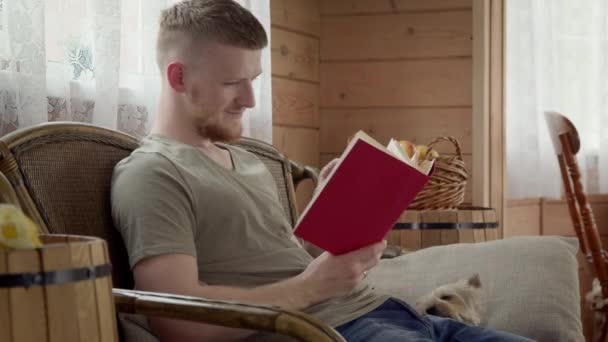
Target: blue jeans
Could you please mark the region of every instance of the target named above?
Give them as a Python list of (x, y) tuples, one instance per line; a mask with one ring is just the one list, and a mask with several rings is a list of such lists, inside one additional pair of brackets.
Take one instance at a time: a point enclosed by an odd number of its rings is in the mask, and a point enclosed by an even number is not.
[(377, 342), (392, 341), (409, 341), (413, 342), (432, 341), (484, 342), (495, 341), (516, 342), (533, 341), (526, 338), (487, 328), (471, 326), (455, 320), (430, 315), (420, 316), (409, 305), (396, 299), (389, 299), (376, 309), (352, 321), (335, 328), (348, 342), (369, 341)]

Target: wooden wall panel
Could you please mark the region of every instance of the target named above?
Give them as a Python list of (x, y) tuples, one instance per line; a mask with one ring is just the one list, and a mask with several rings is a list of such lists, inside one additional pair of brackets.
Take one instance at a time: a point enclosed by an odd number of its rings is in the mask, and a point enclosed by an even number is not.
[(395, 0), (396, 6), (398, 10), (403, 11), (443, 11), (447, 10), (472, 9), (472, 0)]
[(319, 37), (320, 33), (320, 25), (319, 4), (319, 0), (272, 0), (271, 7), (271, 18), (273, 26), (283, 28), (289, 30), (311, 35)]
[(336, 15), (380, 13), (387, 13), (403, 11), (428, 11), (447, 10), (468, 8), (472, 8), (472, 0), (321, 0), (321, 5), (320, 9), (322, 15)]
[[(318, 0), (270, 0), (272, 30), (271, 45), (273, 96), (273, 144), (280, 150), (293, 160), (315, 167), (319, 167), (319, 129), (320, 125), (319, 112), (319, 49), (320, 17)], [(311, 198), (313, 188), (312, 182), (303, 182), (296, 191), (298, 207), (301, 211)]]
[(280, 125), (306, 127), (319, 129), (320, 125), (319, 108), (319, 86), (314, 84), (275, 77), (272, 81), (273, 95), (273, 124)]
[[(394, 109), (322, 109), (321, 114), (321, 153), (341, 152), (346, 146), (346, 139), (360, 129), (364, 130), (385, 146), (391, 138), (409, 140), (419, 144), (425, 144), (435, 137), (444, 136), (454, 136), (459, 140), (463, 153), (471, 153), (472, 149), (471, 122), (471, 110), (467, 108), (439, 108), (435, 109), (421, 108), (398, 108)], [(439, 152), (455, 153), (454, 146), (446, 142), (436, 146)]]
[(541, 235), (541, 199), (530, 199), (528, 200), (523, 200), (509, 201), (506, 209), (504, 229), (504, 238), (515, 236), (524, 236), (528, 235), (535, 236)]
[(336, 15), (355, 14), (386, 13), (393, 10), (390, 0), (321, 0), (320, 5), (320, 12), (322, 16)]
[(271, 45), (272, 75), (287, 77), (293, 79), (315, 82), (319, 82), (319, 40), (314, 38), (276, 28), (272, 28), (272, 34)]
[(319, 131), (316, 129), (301, 128), (293, 127), (287, 127), (275, 125), (273, 132), (273, 144), (288, 157), (293, 160), (308, 165), (319, 167)]
[(378, 16), (345, 16), (329, 17), (324, 19), (321, 34), (321, 61), (336, 60), (406, 58), (461, 56), (471, 56), (472, 48), (472, 22), (471, 11), (464, 11), (429, 13), (408, 13), (383, 16), (379, 20)]
[[(567, 204), (564, 200), (548, 200), (544, 202), (544, 207), (542, 215), (543, 229), (543, 235), (554, 235), (575, 236), (575, 235), (568, 209)], [(603, 196), (601, 197), (595, 196), (589, 198), (600, 235), (604, 236), (608, 236), (608, 198)]]
[(470, 58), (457, 58), (446, 60), (416, 60), (392, 62), (354, 63), (321, 63), (321, 107), (360, 107), (431, 106), (435, 107), (448, 106), (471, 106), (472, 100), (472, 62)]
[[(340, 154), (346, 145), (347, 138), (359, 129), (364, 130), (384, 144), (391, 138), (412, 140), (420, 144), (427, 143), (434, 137), (452, 135), (461, 140), (465, 161), (470, 164), (472, 160), (472, 0), (320, 0), (321, 20), (320, 103), (321, 115), (320, 138), (321, 164)], [(454, 152), (453, 148), (447, 145), (438, 145), (441, 153)], [(467, 203), (471, 200), (471, 188), (467, 187)]]
[[(520, 235), (550, 235), (575, 236), (570, 217), (567, 204), (565, 200), (533, 198), (534, 199), (508, 200), (506, 208), (506, 219), (508, 230), (514, 229), (516, 233), (506, 232), (509, 236)], [(604, 195), (594, 195), (588, 197), (594, 214), (600, 235), (608, 237), (608, 196)]]

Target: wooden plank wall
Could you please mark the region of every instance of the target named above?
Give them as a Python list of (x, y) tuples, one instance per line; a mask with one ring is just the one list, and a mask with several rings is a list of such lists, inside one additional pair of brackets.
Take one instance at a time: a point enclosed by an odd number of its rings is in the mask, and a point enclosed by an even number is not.
[[(567, 204), (565, 200), (548, 200), (540, 198), (513, 200), (507, 201), (505, 231), (505, 238), (513, 236), (530, 235), (547, 235), (576, 236), (570, 218)], [(587, 197), (591, 204), (600, 234), (603, 246), (608, 246), (608, 195), (591, 195)], [(585, 271), (581, 256), (579, 254), (579, 274), (581, 297), (581, 307), (584, 331), (588, 341), (592, 341), (591, 337), (593, 322), (592, 312), (584, 302), (584, 295), (590, 291), (592, 279)]]
[[(321, 0), (320, 63), (320, 148), (322, 165), (340, 154), (346, 145), (347, 138), (359, 129), (363, 129), (385, 145), (391, 137), (412, 140), (418, 143), (427, 143), (434, 137), (448, 135), (456, 136), (462, 144), (465, 161), (472, 166), (472, 0)], [(439, 146), (439, 152), (454, 153), (454, 148), (448, 144)], [(470, 190), (468, 186), (467, 201), (471, 199)]]
[[(271, 0), (271, 46), (273, 102), (273, 144), (291, 159), (315, 167), (320, 167), (319, 132), (320, 125), (319, 108), (319, 61), (320, 23), (319, 0)], [(298, 206), (301, 211), (311, 198), (313, 187), (311, 182), (304, 182), (297, 189)]]

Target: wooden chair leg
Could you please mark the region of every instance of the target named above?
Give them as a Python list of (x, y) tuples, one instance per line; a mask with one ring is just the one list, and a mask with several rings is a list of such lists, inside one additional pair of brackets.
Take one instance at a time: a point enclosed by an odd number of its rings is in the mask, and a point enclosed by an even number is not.
[[(596, 341), (594, 342), (605, 342), (606, 340), (607, 335), (608, 331), (608, 314), (604, 312), (595, 312), (595, 315), (602, 316), (600, 317), (596, 317), (596, 319), (600, 319), (602, 320), (600, 326), (594, 325), (594, 336), (600, 336), (594, 340)], [(596, 329), (600, 329), (597, 332)]]

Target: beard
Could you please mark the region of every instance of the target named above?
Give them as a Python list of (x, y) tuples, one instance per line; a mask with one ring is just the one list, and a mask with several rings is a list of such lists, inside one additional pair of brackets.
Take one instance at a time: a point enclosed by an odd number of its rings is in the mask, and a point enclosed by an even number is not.
[(203, 137), (207, 138), (214, 142), (231, 143), (239, 139), (242, 135), (243, 128), (240, 120), (238, 121), (233, 121), (223, 122), (218, 115), (211, 118), (203, 119), (198, 120), (195, 124), (198, 134)]

